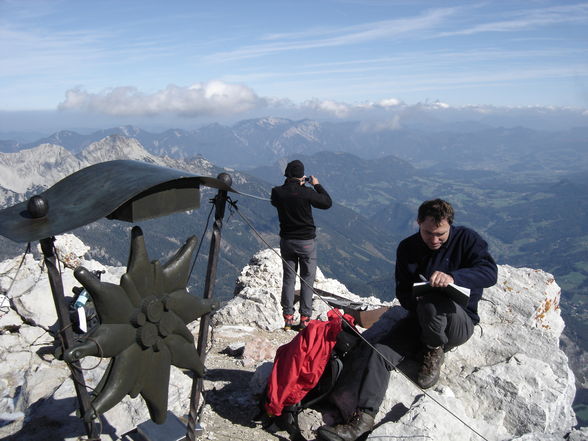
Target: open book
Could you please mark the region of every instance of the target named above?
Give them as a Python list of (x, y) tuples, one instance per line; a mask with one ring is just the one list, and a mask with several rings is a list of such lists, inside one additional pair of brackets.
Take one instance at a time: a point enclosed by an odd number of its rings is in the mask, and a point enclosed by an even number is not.
[(465, 307), (468, 303), (470, 295), (470, 289), (450, 283), (447, 287), (433, 287), (427, 282), (418, 282), (413, 284), (413, 293), (417, 296), (424, 295), (428, 293), (435, 292), (440, 292), (448, 296), (457, 303)]

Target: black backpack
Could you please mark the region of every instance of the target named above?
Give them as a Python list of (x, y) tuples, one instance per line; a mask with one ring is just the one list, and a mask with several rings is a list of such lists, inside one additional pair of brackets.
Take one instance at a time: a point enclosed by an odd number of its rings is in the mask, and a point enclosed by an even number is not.
[(280, 416), (269, 416), (265, 410), (266, 399), (267, 395), (267, 387), (262, 396), (259, 404), (260, 408), (260, 412), (255, 419), (261, 422), (263, 428), (268, 429), (274, 424), (281, 430), (287, 431), (290, 436), (290, 441), (307, 441), (301, 432), (298, 421), (298, 416), (304, 409), (313, 408), (322, 402), (330, 393), (333, 389), (343, 369), (344, 361), (345, 356), (352, 350), (361, 339), (345, 320), (343, 322), (342, 331), (338, 334), (336, 343), (319, 381), (314, 388), (309, 391), (299, 402), (293, 405), (284, 407)]

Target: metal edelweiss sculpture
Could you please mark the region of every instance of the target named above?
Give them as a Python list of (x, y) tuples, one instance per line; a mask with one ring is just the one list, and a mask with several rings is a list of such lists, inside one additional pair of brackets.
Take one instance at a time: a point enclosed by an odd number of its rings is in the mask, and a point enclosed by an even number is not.
[[(168, 387), (171, 365), (194, 372), (186, 437), (191, 441), (195, 440), (197, 429), (197, 411), (205, 368), (204, 361), (210, 311), (216, 308), (212, 299), (220, 250), (220, 235), (228, 192), (239, 193), (231, 187), (232, 181), (228, 174), (222, 173), (216, 178), (199, 176), (183, 171), (132, 160), (115, 160), (89, 166), (66, 177), (39, 195), (0, 211), (0, 234), (16, 242), (40, 241), (58, 320), (59, 329), (56, 336), (61, 355), (68, 364), (78, 400), (79, 407), (89, 440), (100, 440), (98, 416), (113, 407), (127, 395), (135, 397), (140, 394), (146, 403), (153, 422), (161, 424), (167, 419)], [(74, 275), (91, 295), (101, 322), (80, 341), (76, 341), (72, 328), (59, 267), (53, 245), (55, 236), (104, 218), (130, 222), (135, 222), (200, 208), (200, 186), (215, 188), (219, 191), (211, 201), (215, 209), (203, 298), (199, 299), (189, 294), (186, 287), (190, 274), (190, 265), (197, 238), (191, 237), (167, 263), (149, 262), (141, 228), (133, 227), (131, 235), (131, 248), (126, 274), (121, 277), (120, 285), (102, 282), (84, 267), (77, 268)], [(105, 373), (92, 395), (87, 391), (79, 360), (87, 356), (111, 358)], [(201, 316), (197, 347), (186, 325)]]
[(216, 304), (210, 299), (198, 299), (188, 293), (186, 286), (189, 276), (191, 259), (197, 240), (192, 236), (163, 267), (158, 261), (150, 262), (146, 249), (143, 234), (138, 226), (132, 229), (131, 248), (127, 272), (121, 278), (120, 285), (103, 282), (85, 268), (79, 267), (73, 273), (91, 295), (101, 322), (80, 342), (65, 352), (64, 359), (69, 362), (75, 362), (86, 356), (112, 357), (105, 373), (93, 395), (91, 410), (83, 419), (90, 421), (119, 403), (126, 394), (134, 398), (140, 394), (146, 403), (153, 421), (160, 424), (165, 421), (168, 401), (168, 385), (171, 365), (190, 370), (200, 377), (204, 376), (205, 368), (196, 350), (193, 337), (186, 325), (214, 309)]

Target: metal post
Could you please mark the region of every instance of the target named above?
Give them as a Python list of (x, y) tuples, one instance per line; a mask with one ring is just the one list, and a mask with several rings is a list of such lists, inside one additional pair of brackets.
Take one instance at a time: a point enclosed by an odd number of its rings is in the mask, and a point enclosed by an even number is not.
[[(57, 315), (59, 328), (58, 333), (58, 338), (61, 342), (63, 353), (72, 346), (74, 340), (74, 336), (65, 299), (62, 279), (57, 267), (56, 261), (56, 257), (53, 251), (53, 243), (55, 238), (44, 238), (40, 242), (45, 264), (48, 272), (48, 276)], [(91, 407), (91, 400), (86, 387), (81, 367), (79, 362), (68, 363), (76, 392), (81, 413), (82, 420), (86, 413), (90, 411)], [(98, 426), (92, 422), (84, 422), (89, 440), (100, 440)]]
[[(215, 220), (213, 225), (207, 269), (204, 290), (204, 299), (211, 299), (213, 295), (219, 255), (222, 225), (222, 220), (224, 216), (227, 198), (227, 191), (223, 190), (219, 190), (214, 200), (215, 208)], [(187, 431), (187, 440), (192, 441), (196, 440), (196, 425), (198, 422), (198, 417), (197, 413), (200, 402), (200, 397), (203, 385), (203, 380), (199, 377), (195, 377), (192, 384), (191, 399)], [(201, 317), (197, 346), (197, 351), (203, 363), (205, 363), (206, 351), (210, 318), (209, 313)], [(217, 178), (223, 181), (229, 186), (232, 184), (232, 179), (228, 173), (220, 173)]]

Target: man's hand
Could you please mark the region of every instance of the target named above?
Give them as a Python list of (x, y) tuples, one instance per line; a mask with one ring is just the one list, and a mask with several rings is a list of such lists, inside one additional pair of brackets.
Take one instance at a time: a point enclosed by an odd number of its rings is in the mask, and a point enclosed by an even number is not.
[(433, 287), (445, 287), (449, 285), (450, 283), (454, 283), (454, 280), (452, 276), (445, 273), (439, 271), (435, 271), (431, 276), (429, 280), (429, 284)]
[(300, 185), (304, 185), (305, 182), (308, 177), (308, 183), (314, 187), (314, 186), (319, 184), (319, 183), (318, 179), (314, 176), (302, 176), (304, 177), (300, 178)]

